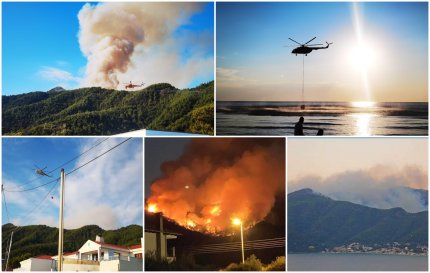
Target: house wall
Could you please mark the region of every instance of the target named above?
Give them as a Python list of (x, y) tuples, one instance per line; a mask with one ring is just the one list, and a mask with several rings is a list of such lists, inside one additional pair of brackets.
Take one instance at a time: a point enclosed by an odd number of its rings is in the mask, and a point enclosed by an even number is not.
[(130, 261), (119, 260), (105, 261), (101, 261), (100, 264), (100, 271), (106, 272), (127, 271), (143, 271), (143, 262), (141, 259), (137, 259), (131, 258)]
[(12, 271), (50, 271), (51, 269), (52, 260), (44, 259), (30, 258), (28, 259), (20, 262), (20, 268), (15, 269)]
[[(129, 251), (124, 250), (120, 250), (110, 249), (102, 247), (101, 250), (101, 252), (104, 252), (103, 260), (108, 260), (113, 258), (115, 253), (120, 253), (121, 259), (124, 259), (130, 255)], [(108, 256), (105, 255), (109, 254), (108, 255)]]
[[(149, 232), (145, 232), (145, 252), (146, 254), (148, 250), (156, 254), (157, 246), (156, 233)], [(168, 235), (163, 234), (162, 236), (161, 234), (161, 257), (166, 259), (167, 255), (167, 239), (171, 239), (176, 238), (176, 236)]]
[(113, 260), (109, 261), (101, 261), (100, 264), (100, 271), (105, 272), (115, 272), (119, 271), (119, 260)]
[(93, 251), (97, 251), (99, 249), (100, 245), (95, 243), (90, 240), (88, 240), (79, 250), (80, 253), (84, 253)]
[(43, 259), (31, 258), (31, 271), (50, 271), (51, 269), (52, 260)]
[(119, 261), (120, 265), (119, 264), (120, 271), (143, 271), (143, 260), (133, 258), (129, 260), (131, 261), (123, 261), (121, 260)]
[(98, 262), (94, 261), (72, 260), (74, 259), (67, 260), (65, 259), (63, 263), (63, 271), (98, 271), (100, 270), (100, 266)]
[(145, 245), (144, 243), (145, 253), (146, 253), (149, 251), (153, 252), (155, 255), (156, 249), (156, 235), (155, 233), (145, 232), (144, 239), (145, 237)]

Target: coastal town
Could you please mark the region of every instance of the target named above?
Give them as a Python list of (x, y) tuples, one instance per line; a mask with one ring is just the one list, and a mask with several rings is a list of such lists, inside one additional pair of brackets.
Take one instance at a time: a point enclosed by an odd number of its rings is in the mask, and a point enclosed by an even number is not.
[(347, 245), (337, 246), (330, 249), (327, 248), (321, 252), (324, 253), (357, 253), (376, 254), (397, 255), (420, 256), (428, 256), (428, 246), (424, 245), (413, 245), (409, 243), (401, 244), (397, 242), (382, 244), (365, 245), (357, 242), (352, 243)]

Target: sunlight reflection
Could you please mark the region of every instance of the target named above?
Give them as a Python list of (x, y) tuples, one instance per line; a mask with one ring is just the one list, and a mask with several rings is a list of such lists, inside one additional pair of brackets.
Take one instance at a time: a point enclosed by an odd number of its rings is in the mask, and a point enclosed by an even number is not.
[(355, 119), (356, 127), (356, 135), (363, 136), (370, 136), (371, 134), (371, 130), (370, 125), (372, 121), (374, 116), (376, 116), (377, 115), (366, 113), (359, 113), (355, 114), (350, 115)]
[(356, 102), (352, 102), (352, 106), (354, 107), (361, 108), (372, 108), (374, 107), (376, 103), (372, 101), (354, 101)]

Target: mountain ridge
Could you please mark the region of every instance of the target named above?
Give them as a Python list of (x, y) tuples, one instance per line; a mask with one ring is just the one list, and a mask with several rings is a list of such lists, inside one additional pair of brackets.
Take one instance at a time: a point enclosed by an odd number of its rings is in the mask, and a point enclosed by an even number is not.
[(311, 245), (315, 250), (323, 250), (323, 249), (355, 242), (366, 244), (380, 244), (396, 242), (427, 245), (428, 232), (427, 228), (428, 226), (427, 211), (415, 213), (408, 213), (403, 208), (380, 209), (368, 207), (345, 201), (336, 201), (328, 197), (316, 193), (310, 189), (302, 189), (288, 194), (288, 248), (289, 252), (308, 252)]
[(3, 134), (10, 135), (109, 135), (127, 132), (144, 128), (156, 130), (206, 134), (213, 135), (213, 115), (214, 81), (193, 88), (180, 90), (167, 83), (154, 84), (141, 90), (128, 92), (94, 87), (60, 91), (48, 92), (37, 91), (18, 95), (2, 96), (3, 116)]

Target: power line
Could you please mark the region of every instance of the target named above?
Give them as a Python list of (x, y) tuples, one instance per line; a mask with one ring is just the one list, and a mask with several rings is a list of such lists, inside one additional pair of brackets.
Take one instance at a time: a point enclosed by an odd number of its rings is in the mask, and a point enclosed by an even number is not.
[(34, 187), (21, 190), (10, 190), (4, 189), (4, 191), (9, 192), (24, 192), (34, 190), (36, 189), (44, 186), (55, 182), (59, 180), (59, 178), (56, 178), (48, 182)]
[[(50, 174), (59, 169), (65, 166), (82, 156), (90, 151), (104, 142), (110, 138), (105, 138), (100, 141), (96, 142), (93, 146), (76, 156), (60, 165), (47, 173)], [(18, 186), (16, 189), (21, 188), (21, 190), (23, 186), (30, 184), (42, 178), (44, 176), (40, 176)], [(12, 191), (10, 190), (6, 190), (10, 192)], [(44, 185), (46, 185), (45, 183)]]
[[(47, 193), (41, 201), (28, 212), (23, 218), (26, 218), (32, 214), (35, 210), (39, 208), (51, 193), (58, 185), (58, 183), (56, 183)], [(24, 226), (18, 226), (11, 232), (15, 232)], [(58, 182), (58, 178), (56, 181)], [(3, 243), (5, 242), (4, 240)], [(4, 192), (3, 193), (4, 195)]]
[(10, 218), (7, 205), (6, 198), (4, 192), (4, 190), (2, 190), (3, 199), (5, 207), (7, 218), (9, 223), (11, 222), (10, 219)]
[[(67, 175), (71, 174), (76, 171), (87, 165), (92, 162), (96, 160), (102, 156), (106, 154), (119, 146), (131, 139), (131, 137), (112, 147), (106, 151), (87, 162), (74, 169), (66, 174)], [(21, 190), (10, 190), (4, 189), (4, 191), (9, 192), (24, 192), (34, 190), (36, 189), (55, 182), (59, 180), (59, 177), (48, 182), (34, 187)]]
[(126, 142), (130, 140), (132, 138), (130, 137), (125, 140), (114, 146), (108, 150), (101, 154), (89, 161), (83, 164), (71, 171), (65, 174), (68, 175), (76, 171), (92, 162), (96, 160), (102, 156), (116, 148)]
[[(11, 192), (21, 192), (33, 190), (52, 183), (57, 182), (57, 183), (53, 185), (53, 186), (39, 203), (34, 207), (28, 213), (25, 217), (26, 218), (36, 210), (46, 199), (50, 194), (56, 187), (58, 184), (59, 178), (57, 178), (47, 183), (32, 188), (19, 191), (8, 191)], [(132, 137), (128, 138), (99, 155), (74, 169), (66, 174), (67, 175), (71, 174), (82, 168), (106, 154), (123, 144), (131, 139), (131, 138)], [(20, 226), (15, 228), (12, 232), (15, 232), (24, 226)], [(7, 190), (3, 189), (2, 193), (4, 198), (5, 204), (6, 205), (5, 193), (3, 192)], [(93, 147), (91, 149), (105, 141), (107, 139), (105, 139)], [(7, 206), (5, 206), (7, 214), (9, 220), (9, 212), (8, 214)], [(67, 164), (71, 162), (68, 162), (64, 164)], [(52, 173), (55, 169), (51, 171)], [(86, 152), (89, 151), (88, 149)]]
[(48, 172), (48, 174), (49, 174), (65, 166), (71, 162), (72, 162), (76, 159), (87, 153), (104, 142), (110, 138), (106, 138), (101, 141), (93, 145), (92, 147), (78, 155), (66, 162), (60, 165), (51, 171)]

